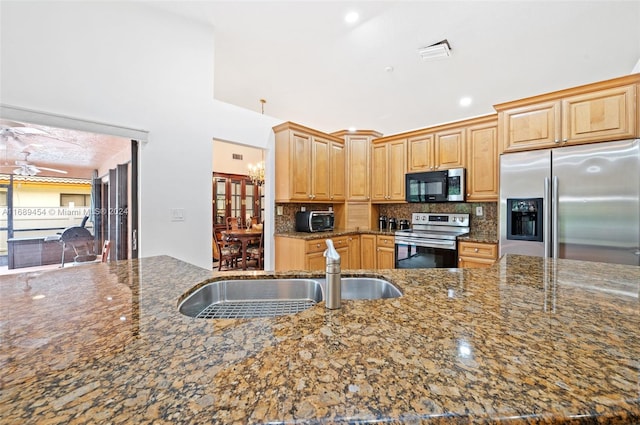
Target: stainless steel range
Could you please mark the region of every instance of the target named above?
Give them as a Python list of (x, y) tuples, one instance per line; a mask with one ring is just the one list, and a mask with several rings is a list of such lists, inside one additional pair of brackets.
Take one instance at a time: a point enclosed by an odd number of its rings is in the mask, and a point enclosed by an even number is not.
[(399, 269), (418, 268), (450, 268), (457, 267), (457, 237), (469, 233), (469, 214), (427, 213), (412, 213), (411, 229), (395, 231), (395, 268)]

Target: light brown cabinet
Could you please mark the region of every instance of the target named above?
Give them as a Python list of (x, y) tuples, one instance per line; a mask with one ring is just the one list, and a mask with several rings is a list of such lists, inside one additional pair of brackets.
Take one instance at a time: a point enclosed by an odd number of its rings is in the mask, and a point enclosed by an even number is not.
[(426, 133), (407, 138), (408, 162), (408, 172), (414, 172), (429, 171), (433, 170), (434, 158), (434, 137), (433, 133)]
[(499, 160), (498, 149), (497, 115), (494, 115), (479, 119), (467, 127), (467, 152), (468, 156), (467, 163), (467, 189), (466, 202), (489, 201), (497, 201), (499, 192), (498, 181)]
[(377, 245), (376, 235), (370, 234), (361, 234), (360, 237), (360, 251), (361, 269), (376, 269), (376, 243)]
[(342, 139), (305, 127), (290, 122), (274, 127), (275, 137), (276, 161), (275, 159), (276, 202), (323, 202), (344, 201), (344, 152)]
[(495, 263), (497, 256), (498, 244), (460, 241), (458, 244), (458, 266), (461, 268), (479, 268), (488, 267)]
[(338, 132), (332, 133), (333, 136), (340, 137), (344, 140), (346, 154), (345, 155), (346, 201), (357, 202), (365, 202), (370, 200), (371, 196), (370, 192), (371, 150), (371, 141), (375, 138), (380, 137), (381, 133), (371, 130), (360, 130), (353, 132), (343, 130)]
[(436, 132), (435, 136), (434, 145), (434, 156), (435, 160), (434, 165), (434, 170), (440, 170), (465, 167), (465, 127)]
[(498, 113), (500, 145), (504, 152), (539, 149), (567, 145), (588, 143), (638, 137), (638, 111), (636, 107), (640, 74), (628, 76), (523, 99), (494, 106)]
[(391, 269), (395, 268), (395, 240), (393, 236), (389, 236), (377, 235), (376, 242), (376, 269)]
[[(326, 270), (326, 260), (323, 254), (327, 248), (326, 243), (326, 237), (308, 240), (278, 236), (275, 236), (275, 271), (296, 270)], [(334, 245), (341, 258), (341, 268), (347, 269), (352, 268), (358, 268), (359, 262), (359, 258), (352, 266), (352, 258), (357, 254), (359, 255), (358, 243), (354, 242), (354, 236), (341, 236), (332, 238)], [(355, 253), (351, 252), (352, 247), (356, 250)], [(356, 234), (355, 238), (359, 238)]]
[(360, 239), (360, 235), (350, 235), (346, 237), (348, 249), (348, 257), (349, 257), (347, 266), (342, 265), (342, 268), (357, 269), (361, 269), (361, 258)]
[(381, 143), (374, 141), (372, 147), (371, 192), (371, 198), (372, 202), (405, 202), (405, 178), (407, 158), (406, 149), (406, 140), (402, 139)]
[(464, 157), (465, 149), (465, 127), (459, 128), (444, 129), (440, 131), (435, 131), (431, 128), (428, 133), (420, 133), (410, 137), (407, 139), (408, 163), (408, 172), (430, 171), (464, 167), (466, 162)]

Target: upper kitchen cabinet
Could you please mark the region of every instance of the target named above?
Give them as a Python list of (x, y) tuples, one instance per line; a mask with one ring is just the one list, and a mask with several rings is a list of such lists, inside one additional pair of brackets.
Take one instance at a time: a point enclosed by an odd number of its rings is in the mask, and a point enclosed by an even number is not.
[(345, 145), (345, 150), (346, 200), (357, 202), (371, 200), (370, 180), (371, 158), (370, 160), (371, 142), (374, 138), (380, 137), (381, 133), (371, 130), (361, 130), (350, 132), (346, 130), (338, 131), (331, 135), (343, 138)]
[(416, 172), (433, 170), (434, 158), (434, 133), (427, 133), (410, 137), (407, 139), (408, 159), (408, 172)]
[(372, 163), (371, 176), (371, 201), (379, 203), (386, 202), (405, 202), (405, 175), (407, 168), (407, 162), (406, 139), (394, 140), (382, 142), (378, 139), (373, 141), (371, 152)]
[(290, 122), (274, 127), (275, 137), (275, 160), (276, 202), (344, 202), (344, 160), (344, 143), (342, 139), (325, 133)]
[(482, 201), (497, 201), (498, 197), (498, 172), (499, 166), (497, 119), (497, 114), (471, 120), (468, 122), (467, 131), (467, 189), (466, 200), (469, 202)]
[(564, 145), (588, 143), (638, 137), (640, 132), (638, 124), (640, 120), (637, 106), (640, 83), (640, 74), (632, 75), (500, 104), (494, 106), (498, 114), (499, 141), (502, 151), (506, 152), (538, 149)]
[(465, 167), (465, 127), (456, 125), (446, 125), (424, 129), (404, 134), (407, 138), (408, 166), (408, 173), (416, 172), (440, 170)]

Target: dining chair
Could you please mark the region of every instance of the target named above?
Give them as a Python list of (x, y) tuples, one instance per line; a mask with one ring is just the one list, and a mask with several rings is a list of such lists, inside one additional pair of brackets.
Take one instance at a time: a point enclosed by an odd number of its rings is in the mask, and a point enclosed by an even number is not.
[(218, 251), (218, 257), (219, 264), (218, 271), (222, 270), (223, 262), (227, 269), (236, 268), (238, 265), (238, 259), (242, 259), (242, 255), (240, 245), (236, 243), (229, 243), (224, 241), (220, 238), (218, 238), (217, 234), (214, 229), (213, 235), (214, 241), (217, 247)]
[(251, 245), (247, 247), (247, 260), (256, 260), (258, 269), (262, 269), (262, 267), (264, 256), (264, 249), (263, 245), (264, 241), (264, 230), (262, 230), (259, 241), (258, 245)]

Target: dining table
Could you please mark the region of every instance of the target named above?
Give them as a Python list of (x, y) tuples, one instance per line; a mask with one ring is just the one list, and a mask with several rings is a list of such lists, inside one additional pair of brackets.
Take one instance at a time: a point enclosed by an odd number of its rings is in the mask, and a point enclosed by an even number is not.
[(241, 243), (242, 263), (242, 269), (245, 270), (247, 269), (247, 248), (249, 243), (253, 240), (259, 239), (261, 237), (262, 231), (261, 229), (256, 229), (252, 228), (248, 229), (241, 228), (237, 229), (230, 229), (221, 231), (221, 233), (225, 239), (230, 241), (237, 240)]

